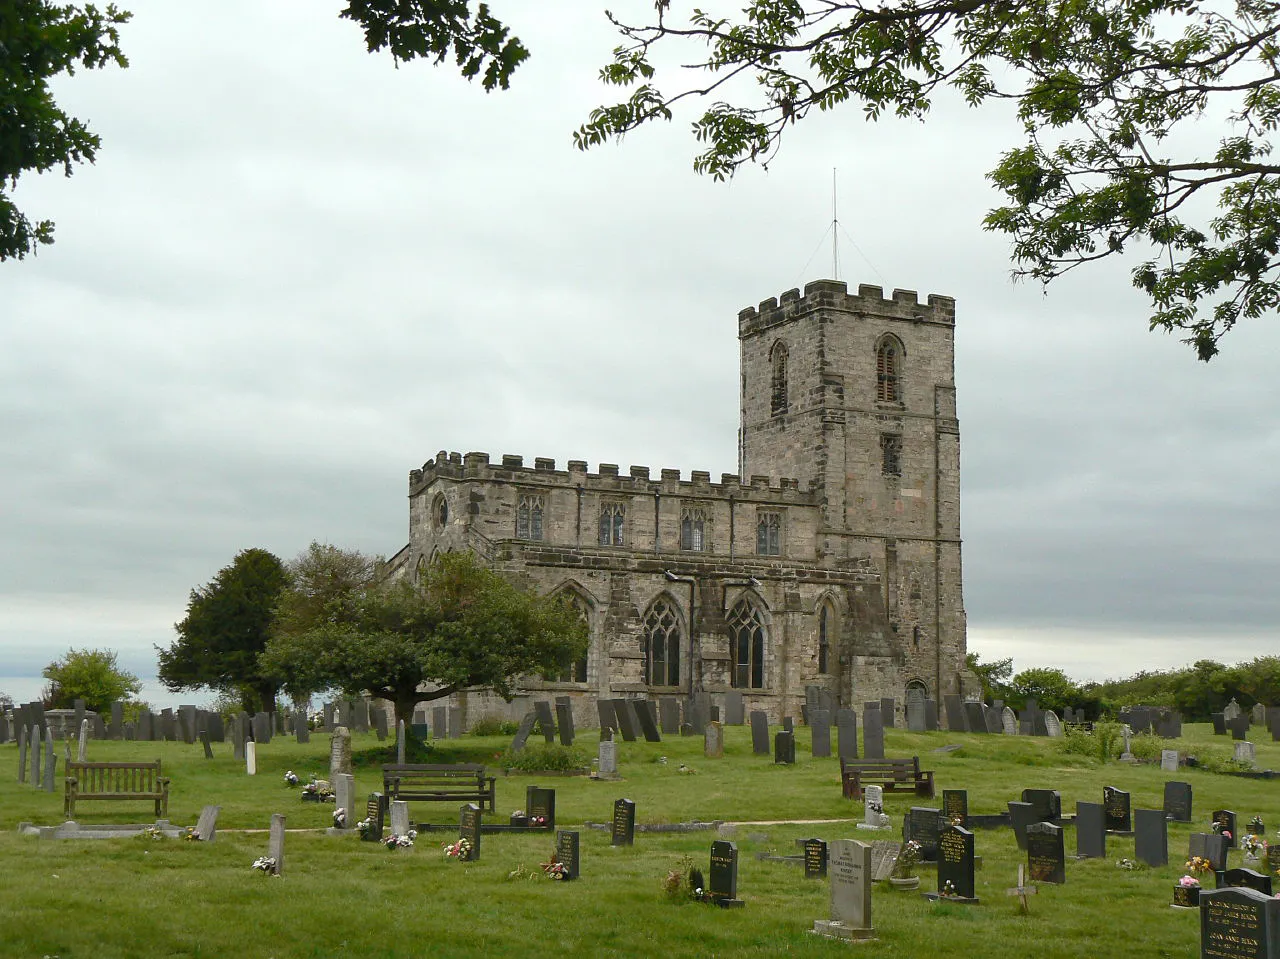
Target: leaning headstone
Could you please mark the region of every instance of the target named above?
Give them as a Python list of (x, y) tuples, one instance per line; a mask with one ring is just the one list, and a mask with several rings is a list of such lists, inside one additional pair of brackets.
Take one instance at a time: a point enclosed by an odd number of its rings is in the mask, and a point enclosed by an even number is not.
[(194, 830), (194, 834), (198, 840), (205, 842), (214, 842), (216, 837), (216, 825), (221, 806), (216, 805), (207, 805), (203, 807)]
[(711, 902), (718, 906), (726, 908), (740, 907), (744, 904), (737, 894), (738, 864), (738, 852), (735, 842), (723, 840), (715, 840), (711, 846), (710, 864), (707, 893)]
[(1192, 806), (1193, 798), (1192, 787), (1189, 783), (1169, 781), (1165, 783), (1163, 808), (1167, 818), (1177, 822), (1192, 822)]
[(987, 733), (987, 729), (984, 703), (975, 701), (968, 701), (964, 703), (964, 707), (968, 731), (976, 733)]
[(724, 758), (723, 727), (719, 722), (713, 722), (707, 724), (704, 731), (704, 755), (708, 758)]
[(1027, 826), (1026, 834), (1029, 878), (1031, 882), (1044, 882), (1058, 884), (1065, 883), (1065, 855), (1062, 828), (1051, 823), (1039, 822)]
[(573, 880), (579, 878), (580, 872), (580, 834), (576, 831), (557, 830), (556, 834), (555, 849), (555, 861), (561, 864), (564, 869), (563, 880)]
[(537, 715), (534, 710), (530, 710), (525, 713), (518, 727), (511, 746), (511, 752), (517, 752), (523, 750), (537, 720)]
[(873, 939), (871, 890), (872, 882), (871, 848), (855, 840), (841, 839), (830, 843), (827, 872), (830, 883), (830, 920), (815, 920), (813, 933), (836, 939), (863, 941)]
[(830, 713), (823, 709), (815, 709), (810, 714), (811, 755), (820, 758), (831, 757)]
[(475, 861), (480, 859), (481, 823), (482, 816), (480, 807), (473, 803), (467, 803), (461, 807), (459, 817), (459, 838), (467, 840), (470, 848), (465, 856), (460, 858), (464, 861)]
[(555, 706), (560, 744), (565, 747), (572, 746), (575, 740), (575, 731), (571, 704), (567, 702), (557, 702)]
[(795, 744), (794, 733), (784, 729), (775, 734), (774, 743), (774, 764), (795, 765)]
[(843, 708), (836, 710), (837, 750), (838, 756), (844, 760), (855, 759), (859, 758), (856, 714), (852, 709)]
[(757, 755), (769, 755), (770, 749), (767, 713), (758, 710), (750, 712), (750, 720), (752, 733), (753, 753)]
[(1106, 856), (1106, 828), (1104, 806), (1100, 803), (1077, 802), (1075, 823), (1077, 844), (1077, 858), (1102, 858)]
[(268, 856), (273, 860), (274, 864), (271, 868), (271, 874), (278, 876), (283, 874), (284, 868), (284, 849), (286, 816), (282, 814), (272, 814), (269, 831), (269, 839)]
[(1018, 848), (1024, 850), (1026, 849), (1026, 831), (1029, 826), (1041, 820), (1036, 816), (1034, 807), (1031, 803), (1011, 801), (1007, 803), (1011, 825), (1013, 829)]
[(1153, 810), (1139, 809), (1134, 812), (1135, 826), (1135, 858), (1139, 861), (1151, 866), (1164, 866), (1168, 864), (1168, 850), (1167, 821), (1163, 810)]
[(1131, 802), (1130, 793), (1107, 785), (1103, 791), (1103, 804), (1106, 817), (1108, 832), (1122, 834), (1132, 833)]
[(680, 720), (680, 712), (679, 701), (672, 697), (662, 697), (658, 702), (660, 718), (660, 726), (662, 734), (675, 735), (679, 734)]
[(811, 838), (804, 841), (803, 846), (803, 862), (805, 879), (819, 879), (827, 877), (828, 867), (828, 844), (820, 838)]
[(646, 742), (661, 742), (661, 736), (656, 718), (651, 708), (653, 704), (647, 700), (631, 700), (635, 713), (637, 722)]
[(339, 773), (352, 773), (351, 741), (350, 734), (346, 727), (338, 726), (334, 731), (331, 738), (329, 778), (332, 782)]
[(554, 744), (556, 736), (555, 725), (552, 712), (551, 703), (543, 700), (534, 702), (534, 710), (537, 722), (537, 731), (542, 734), (547, 744)]
[(884, 759), (884, 743), (882, 719), (882, 711), (878, 704), (869, 703), (864, 707), (863, 718), (863, 756), (868, 759)]
[(614, 699), (612, 703), (614, 715), (618, 725), (618, 730), (626, 742), (636, 742), (637, 734), (634, 711), (625, 699)]
[(214, 755), (212, 749), (207, 728), (202, 728), (199, 733), (200, 739), (202, 746), (205, 759), (213, 759)]
[(962, 827), (950, 824), (943, 828), (938, 840), (937, 874), (938, 894), (949, 899), (976, 902), (975, 875), (976, 860), (973, 833)]
[(745, 706), (742, 693), (733, 689), (725, 694), (725, 725), (743, 725), (745, 721)]
[(623, 798), (615, 801), (613, 812), (611, 835), (611, 846), (629, 846), (634, 844), (635, 824), (635, 803), (629, 799)]
[(1280, 900), (1249, 888), (1226, 887), (1213, 890), (1203, 890), (1200, 895), (1200, 959), (1276, 959), (1280, 954)]

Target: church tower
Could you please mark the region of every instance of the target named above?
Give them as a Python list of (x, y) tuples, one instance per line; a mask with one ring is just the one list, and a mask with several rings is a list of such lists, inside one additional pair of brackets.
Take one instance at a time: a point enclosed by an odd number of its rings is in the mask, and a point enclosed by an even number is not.
[(909, 694), (940, 697), (961, 691), (966, 649), (959, 520), (959, 434), (954, 377), (954, 299), (932, 294), (923, 305), (914, 292), (897, 290), (886, 300), (880, 287), (863, 285), (852, 295), (843, 281), (819, 280), (739, 313), (741, 388), (740, 475), (790, 476), (815, 493), (821, 508), (816, 560), (838, 568), (869, 561), (881, 575), (885, 610), (905, 660), (902, 676)]

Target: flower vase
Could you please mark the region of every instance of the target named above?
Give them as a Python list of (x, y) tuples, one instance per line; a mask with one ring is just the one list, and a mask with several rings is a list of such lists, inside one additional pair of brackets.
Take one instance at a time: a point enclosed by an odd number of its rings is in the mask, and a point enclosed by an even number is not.
[(890, 877), (889, 882), (892, 888), (900, 890), (913, 890), (918, 889), (920, 882), (920, 878), (916, 876), (902, 878)]

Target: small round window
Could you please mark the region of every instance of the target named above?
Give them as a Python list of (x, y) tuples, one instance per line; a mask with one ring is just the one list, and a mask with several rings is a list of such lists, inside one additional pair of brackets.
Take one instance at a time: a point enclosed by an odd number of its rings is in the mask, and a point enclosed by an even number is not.
[(448, 522), (449, 513), (447, 501), (443, 495), (438, 495), (434, 501), (433, 512), (435, 523), (438, 528), (443, 528)]

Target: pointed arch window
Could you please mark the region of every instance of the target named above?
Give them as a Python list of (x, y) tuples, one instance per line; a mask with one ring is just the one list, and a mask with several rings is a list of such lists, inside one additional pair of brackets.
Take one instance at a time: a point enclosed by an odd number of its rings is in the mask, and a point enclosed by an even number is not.
[(619, 503), (602, 504), (600, 515), (599, 530), (599, 545), (604, 546), (616, 546), (620, 547), (624, 545), (625, 507)]
[(680, 542), (682, 550), (697, 551), (704, 551), (706, 547), (706, 531), (707, 523), (705, 511), (697, 508), (683, 508), (681, 515), (681, 523)]
[[(587, 653), (567, 666), (558, 677), (560, 682), (586, 683), (588, 676), (588, 670)], [(590, 624), (589, 607), (586, 601), (582, 596), (569, 589), (559, 595), (575, 610), (583, 623), (587, 625), (589, 638), (588, 649), (590, 648)]]
[(544, 512), (543, 497), (533, 494), (520, 495), (517, 509), (516, 528), (516, 538), (533, 541), (543, 541), (543, 520)]
[(731, 685), (736, 688), (764, 688), (764, 665), (767, 640), (767, 630), (761, 609), (745, 597), (734, 606), (728, 618), (732, 661)]
[(763, 556), (781, 556), (781, 545), (782, 518), (780, 513), (771, 511), (760, 511), (757, 515), (757, 554)]
[(902, 399), (901, 369), (904, 352), (902, 344), (895, 336), (887, 335), (880, 339), (876, 351), (876, 398), (878, 402), (900, 403)]
[(817, 650), (818, 670), (819, 674), (828, 674), (831, 670), (831, 641), (836, 632), (836, 615), (829, 602), (823, 602), (819, 607), (818, 630), (818, 646)]
[(673, 605), (665, 598), (659, 598), (650, 608), (643, 621), (642, 649), (644, 679), (647, 684), (653, 686), (678, 686), (680, 682), (682, 632), (679, 618)]
[(786, 413), (788, 409), (788, 351), (785, 344), (780, 341), (775, 343), (771, 351), (771, 415), (777, 416)]

